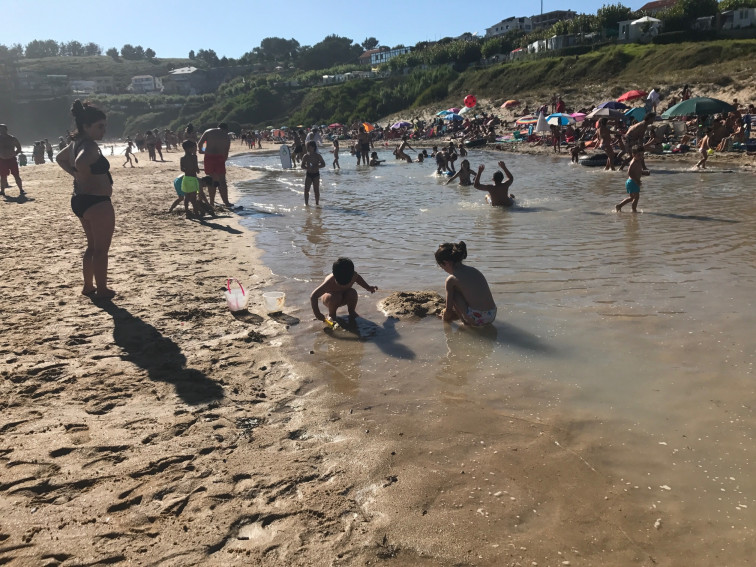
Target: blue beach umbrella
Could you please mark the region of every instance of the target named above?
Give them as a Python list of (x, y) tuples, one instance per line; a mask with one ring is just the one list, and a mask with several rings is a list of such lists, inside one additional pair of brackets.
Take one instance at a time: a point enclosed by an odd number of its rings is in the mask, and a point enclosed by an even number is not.
[(621, 102), (611, 100), (600, 104), (595, 108), (608, 108), (616, 110), (625, 110), (629, 108), (629, 107)]
[(643, 120), (646, 114), (645, 108), (641, 107), (637, 107), (626, 111), (625, 114), (626, 118), (632, 118), (639, 122)]
[(445, 116), (451, 113), (449, 110), (442, 110), (437, 113), (436, 116)]
[(445, 121), (446, 120), (453, 121), (461, 121), (465, 118), (458, 114), (454, 113), (450, 113), (444, 116)]
[(548, 125), (564, 126), (569, 124), (573, 124), (576, 122), (575, 118), (568, 114), (562, 113), (555, 113), (546, 117), (546, 121)]

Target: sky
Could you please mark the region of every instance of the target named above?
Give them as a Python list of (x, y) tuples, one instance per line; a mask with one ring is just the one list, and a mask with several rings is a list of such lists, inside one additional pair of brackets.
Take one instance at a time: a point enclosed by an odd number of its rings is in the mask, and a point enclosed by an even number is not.
[[(105, 50), (111, 47), (121, 48), (125, 44), (152, 48), (159, 57), (187, 57), (190, 50), (213, 49), (219, 57), (237, 58), (256, 47), (267, 37), (295, 38), (301, 45), (313, 45), (332, 34), (350, 38), (359, 44), (368, 37), (375, 37), (383, 45), (391, 47), (400, 44), (412, 46), (421, 41), (432, 41), (469, 32), (484, 35), (485, 29), (510, 16), (528, 16), (541, 13), (541, 0), (414, 1), (364, 2), (329, 0), (318, 2), (299, 0), (226, 0), (200, 1), (132, 0), (123, 2), (36, 0), (31, 8), (26, 2), (3, 2), (0, 43), (8, 46), (18, 43), (25, 45), (35, 39), (43, 40), (95, 42)], [(570, 9), (579, 13), (595, 14), (602, 5), (616, 3), (620, 0), (575, 0), (570, 3), (554, 0), (542, 0), (543, 11)], [(621, 2), (635, 11), (647, 0)]]

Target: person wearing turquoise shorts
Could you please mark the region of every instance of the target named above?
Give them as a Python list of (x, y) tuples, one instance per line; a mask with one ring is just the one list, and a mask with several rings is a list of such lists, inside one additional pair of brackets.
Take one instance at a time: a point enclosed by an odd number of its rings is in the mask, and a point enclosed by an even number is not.
[(648, 170), (644, 169), (644, 151), (642, 146), (633, 147), (633, 157), (629, 167), (627, 179), (625, 185), (628, 196), (620, 203), (615, 208), (616, 212), (620, 212), (623, 206), (628, 203), (632, 203), (631, 207), (633, 212), (637, 212), (637, 205), (639, 200), (641, 183), (641, 176), (650, 174)]

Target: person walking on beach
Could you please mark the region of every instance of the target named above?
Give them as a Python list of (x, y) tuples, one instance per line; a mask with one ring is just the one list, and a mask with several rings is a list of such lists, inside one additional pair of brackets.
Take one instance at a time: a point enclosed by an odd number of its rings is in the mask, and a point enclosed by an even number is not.
[(53, 158), (53, 149), (48, 139), (45, 139), (44, 142), (45, 148), (48, 158), (51, 163), (54, 161)]
[(74, 193), (71, 199), (71, 208), (80, 221), (86, 235), (87, 245), (83, 259), (83, 273), (84, 285), (81, 294), (98, 299), (108, 299), (114, 296), (115, 292), (108, 288), (108, 254), (115, 226), (115, 215), (111, 200), (113, 181), (109, 171), (110, 167), (108, 160), (103, 156), (97, 142), (103, 138), (106, 130), (106, 114), (89, 103), (83, 103), (77, 99), (73, 104), (71, 111), (75, 119), (77, 130), (72, 142), (58, 154), (56, 160), (59, 166), (74, 178)]
[(204, 154), (204, 172), (213, 177), (214, 183), (209, 189), (209, 196), (210, 204), (214, 207), (216, 184), (223, 203), (229, 208), (233, 208), (233, 204), (229, 203), (226, 176), (226, 169), (225, 165), (230, 149), (230, 138), (228, 132), (228, 124), (220, 123), (218, 127), (209, 129), (204, 132), (197, 143), (200, 154)]
[(644, 151), (642, 146), (638, 145), (633, 148), (633, 158), (630, 164), (628, 172), (628, 178), (625, 184), (628, 197), (614, 207), (616, 212), (620, 212), (623, 206), (628, 203), (632, 203), (631, 207), (633, 212), (637, 212), (637, 205), (639, 200), (641, 184), (641, 176), (650, 174), (645, 168), (643, 156)]
[(446, 307), (438, 316), (445, 322), (451, 322), (455, 320), (460, 320), (466, 325), (477, 327), (491, 324), (496, 319), (497, 307), (486, 279), (480, 271), (462, 263), (467, 256), (466, 244), (463, 240), (458, 243), (447, 243), (441, 244), (435, 253), (436, 262), (443, 270), (449, 274), (445, 282), (446, 298)]
[(131, 141), (127, 141), (127, 146), (125, 150), (125, 155), (126, 161), (123, 165), (124, 168), (128, 163), (133, 168), (134, 166), (132, 162), (132, 155), (135, 162), (138, 163), (138, 160), (134, 154), (133, 156), (133, 144)]
[(705, 136), (701, 140), (698, 150), (702, 157), (697, 163), (696, 166), (697, 169), (706, 169), (706, 163), (708, 159), (711, 146), (710, 138), (711, 134), (711, 129), (708, 129)]
[(301, 164), (301, 168), (306, 170), (304, 193), (305, 205), (309, 205), (309, 195), (310, 187), (312, 186), (315, 198), (316, 205), (319, 205), (320, 168), (327, 167), (322, 155), (317, 152), (317, 146), (314, 140), (307, 142), (307, 153), (302, 159)]
[(25, 194), (19, 172), (17, 158), (16, 156), (22, 152), (21, 144), (17, 138), (9, 134), (7, 125), (0, 123), (0, 195), (5, 196), (5, 189), (9, 187), (7, 179), (8, 175), (12, 175), (19, 190), (20, 195)]
[[(480, 165), (475, 180), (474, 187), (479, 190), (486, 191), (490, 194), (486, 198), (492, 206), (500, 206), (509, 207), (514, 204), (514, 195), (509, 195), (509, 188), (513, 181), (513, 177), (503, 161), (499, 161), (498, 164), (504, 173), (497, 171), (493, 174), (494, 185), (481, 183), (482, 175), (485, 168), (483, 164)], [(503, 181), (506, 173), (507, 180)]]

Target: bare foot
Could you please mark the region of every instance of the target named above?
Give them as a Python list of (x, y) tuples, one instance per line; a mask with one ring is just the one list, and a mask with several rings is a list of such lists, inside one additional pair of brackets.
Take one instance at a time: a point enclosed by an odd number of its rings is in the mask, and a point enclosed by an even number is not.
[(82, 295), (90, 297), (94, 295), (97, 292), (96, 287), (92, 286), (86, 286), (82, 289), (81, 293)]
[(94, 299), (109, 299), (113, 298), (116, 294), (115, 290), (107, 289), (100, 291), (98, 290), (96, 293), (90, 296)]

